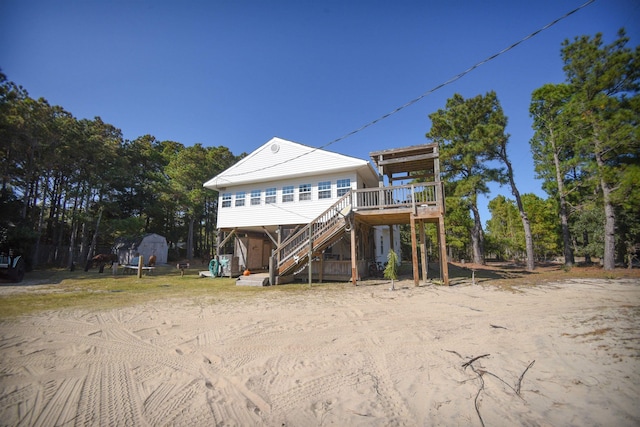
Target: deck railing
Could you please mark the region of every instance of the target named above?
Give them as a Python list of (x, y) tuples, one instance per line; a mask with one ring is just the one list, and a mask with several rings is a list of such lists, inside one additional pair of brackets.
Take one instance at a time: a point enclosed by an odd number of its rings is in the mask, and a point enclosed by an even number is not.
[(396, 186), (383, 187), (364, 189), (359, 189), (355, 191), (355, 197), (356, 203), (353, 209), (359, 211), (377, 209), (410, 208), (414, 208), (417, 206), (424, 206), (437, 207), (442, 206), (442, 197), (443, 191), (441, 182), (430, 182), (428, 183), (418, 183)]

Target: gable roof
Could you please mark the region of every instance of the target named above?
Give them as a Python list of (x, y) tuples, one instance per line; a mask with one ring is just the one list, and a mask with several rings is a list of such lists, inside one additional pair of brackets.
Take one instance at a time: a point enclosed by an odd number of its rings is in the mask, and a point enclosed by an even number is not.
[(316, 148), (275, 137), (270, 140), (234, 165), (203, 184), (204, 187), (215, 190), (220, 190), (230, 186), (283, 179), (337, 172), (358, 170), (361, 174), (377, 180), (378, 175), (368, 161)]

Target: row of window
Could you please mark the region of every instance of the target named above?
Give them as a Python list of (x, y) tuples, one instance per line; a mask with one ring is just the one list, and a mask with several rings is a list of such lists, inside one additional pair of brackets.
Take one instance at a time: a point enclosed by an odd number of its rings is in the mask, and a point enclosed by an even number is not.
[[(247, 202), (252, 206), (261, 205), (263, 201), (263, 193), (264, 195), (264, 204), (273, 204), (277, 203), (277, 187), (272, 187), (265, 190), (253, 190), (249, 192), (241, 191), (236, 192), (234, 202), (232, 193), (222, 193), (222, 208), (231, 207), (233, 202), (233, 206), (238, 207), (246, 206)], [(332, 185), (331, 181), (323, 181), (318, 183), (317, 190), (317, 196), (319, 200), (332, 198)], [(298, 201), (303, 201), (312, 200), (312, 188), (311, 184), (299, 184), (297, 193)], [(284, 203), (294, 202), (296, 194), (294, 185), (282, 186), (281, 197), (281, 202)], [(340, 197), (347, 193), (351, 188), (350, 178), (337, 180), (336, 185), (336, 196)]]

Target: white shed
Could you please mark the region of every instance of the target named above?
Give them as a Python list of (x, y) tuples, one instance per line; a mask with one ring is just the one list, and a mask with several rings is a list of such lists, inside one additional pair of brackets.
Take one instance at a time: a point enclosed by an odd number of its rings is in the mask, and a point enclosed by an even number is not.
[(116, 239), (113, 249), (118, 256), (118, 262), (121, 264), (130, 264), (133, 259), (140, 255), (144, 256), (144, 263), (146, 264), (152, 255), (156, 255), (156, 264), (166, 264), (168, 260), (168, 246), (166, 238), (155, 233), (151, 233), (137, 238), (120, 238)]

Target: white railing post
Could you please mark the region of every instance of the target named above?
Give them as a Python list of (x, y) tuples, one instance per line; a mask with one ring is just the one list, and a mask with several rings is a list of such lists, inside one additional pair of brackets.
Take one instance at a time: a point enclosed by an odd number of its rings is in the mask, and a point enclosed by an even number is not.
[(416, 209), (415, 196), (415, 188), (413, 184), (411, 184), (411, 197), (412, 209), (415, 215), (415, 213), (417, 213)]

